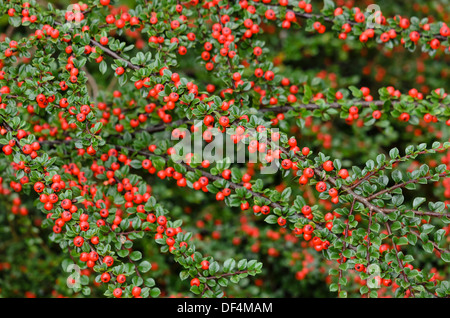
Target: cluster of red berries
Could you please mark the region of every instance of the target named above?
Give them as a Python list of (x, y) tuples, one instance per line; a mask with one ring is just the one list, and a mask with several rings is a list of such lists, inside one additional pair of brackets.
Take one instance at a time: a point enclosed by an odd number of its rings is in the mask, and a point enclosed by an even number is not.
[[(29, 212), (26, 206), (22, 205), (22, 202), (20, 198), (19, 197), (15, 197), (12, 201), (12, 203), (11, 212), (16, 215), (26, 216)], [(1, 180), (0, 183), (1, 185)]]
[(187, 242), (183, 241), (179, 243), (179, 247), (175, 246), (176, 241), (175, 237), (177, 234), (182, 232), (182, 228), (180, 227), (173, 228), (168, 226), (167, 222), (167, 218), (163, 215), (157, 216), (153, 213), (149, 213), (146, 220), (150, 223), (156, 223), (157, 225), (156, 230), (156, 234), (154, 235), (154, 239), (157, 240), (166, 238), (165, 242), (169, 248), (169, 252), (174, 252), (177, 248), (186, 247), (188, 246)]
[[(23, 2), (22, 7), (23, 8), (19, 14), (20, 15), (22, 19), (22, 23), (28, 22), (33, 23), (35, 23), (37, 20), (37, 16), (34, 14), (30, 14), (30, 10), (33, 10), (29, 2)], [(16, 16), (17, 13), (15, 9), (13, 8), (9, 8), (7, 12), (10, 17), (12, 17)]]
[[(33, 186), (49, 218), (55, 218), (53, 232), (62, 233), (65, 224), (73, 221), (73, 214), (79, 210), (74, 201), (67, 199), (61, 200), (58, 192), (70, 188), (79, 188), (86, 201), (78, 202), (85, 207), (93, 206), (98, 210), (101, 218), (95, 221), (98, 227), (105, 226), (112, 206), (117, 208), (112, 224), (108, 224), (113, 231), (121, 225), (126, 210), (135, 206), (137, 213), (146, 213), (144, 205), (150, 199), (151, 187), (147, 186), (145, 194), (141, 194), (138, 185), (127, 178), (118, 179), (115, 174), (121, 167), (131, 165), (132, 158), (113, 149), (99, 155), (92, 145), (85, 149), (79, 149), (78, 154), (98, 155), (103, 164), (94, 158), (90, 169), (95, 179), (105, 175), (103, 186), (116, 185), (119, 193), (126, 201), (122, 204), (114, 204), (107, 198), (94, 200), (100, 184), (91, 184), (78, 164), (71, 163), (63, 166), (65, 173), (63, 182), (60, 174), (53, 175), (51, 180), (35, 182)], [(176, 109), (177, 105), (185, 105), (182, 101), (182, 94), (192, 94), (202, 101), (208, 96), (204, 94), (198, 95), (198, 86), (191, 82), (187, 83), (186, 90), (177, 90), (181, 84), (179, 73), (172, 73), (168, 83), (153, 83), (153, 75), (134, 81), (136, 90), (148, 89), (148, 99), (155, 99), (145, 105), (145, 113), (129, 119), (130, 127), (136, 128), (145, 123), (153, 111), (165, 124), (172, 121), (171, 111)], [(207, 70), (214, 70), (218, 54), (229, 61), (235, 57), (238, 47), (234, 44), (236, 32), (230, 27), (234, 20), (226, 14), (221, 15), (217, 0), (204, 3), (203, 7), (218, 8), (218, 23), (212, 23), (211, 33), (215, 41), (206, 41), (201, 55)], [(65, 68), (68, 73), (68, 82), (61, 80), (58, 85), (63, 93), (72, 84), (78, 84), (79, 69), (75, 67), (76, 63), (70, 36), (60, 36), (60, 30), (45, 24), (41, 29), (35, 30), (36, 39), (59, 38), (66, 43), (65, 53), (69, 55), (66, 61)], [(177, 243), (175, 237), (183, 229), (170, 227), (165, 216), (148, 213), (145, 221), (156, 225), (155, 240), (163, 240), (172, 253), (178, 248), (187, 246), (186, 242)], [(62, 130), (77, 129), (76, 123), (68, 123), (65, 113), (75, 117), (76, 122), (96, 125), (87, 119), (94, 110), (94, 105), (70, 106), (68, 98), (62, 97), (57, 104), (63, 110), (58, 113)], [(202, 138), (207, 142), (212, 141), (214, 125), (218, 123), (218, 131), (223, 132), (230, 124), (230, 118), (226, 112), (235, 103), (233, 99), (221, 102), (220, 108), (225, 114), (205, 115), (202, 122), (206, 127)], [(99, 236), (86, 237), (88, 231), (93, 225), (93, 216), (83, 212), (75, 223), (80, 232), (73, 240), (75, 247), (82, 247), (88, 239), (92, 246), (99, 244)], [(145, 159), (140, 163), (142, 168), (161, 179), (173, 178), (179, 187), (186, 187), (188, 183), (185, 176), (171, 167), (166, 167), (158, 171), (150, 159)], [(319, 252), (329, 247), (331, 243), (313, 235), (314, 227), (311, 223), (295, 229), (293, 234), (300, 235)], [(106, 18), (107, 24), (114, 24), (118, 29), (140, 25), (140, 19), (127, 12), (112, 12)], [(282, 151), (278, 149), (268, 149), (268, 142), (250, 140), (248, 149), (251, 153), (256, 152), (266, 153), (266, 162), (281, 158)], [(106, 125), (113, 114), (118, 121), (126, 120), (126, 112), (114, 102), (114, 109), (105, 103), (98, 103), (96, 110), (103, 111), (101, 122)], [(321, 167), (304, 167), (299, 178), (299, 185), (307, 185), (316, 173), (316, 169), (332, 172), (335, 168), (332, 160), (326, 160)], [(107, 255), (102, 258), (96, 251), (80, 253), (80, 261), (92, 268), (100, 260), (109, 267), (113, 265), (114, 257)], [(279, 104), (280, 97), (275, 94), (271, 95), (271, 89), (263, 89), (251, 81), (251, 88), (257, 93), (261, 104), (268, 99), (268, 104), (272, 106)], [(250, 39), (261, 30), (255, 19), (246, 18), (244, 22), (243, 38)], [(87, 4), (76, 4), (73, 11), (65, 14), (66, 21), (80, 21), (84, 19), (83, 11), (88, 9)], [(314, 186), (320, 194), (328, 190), (332, 203), (339, 203), (338, 190), (329, 187), (325, 181), (320, 181)], [(289, 150), (301, 157), (310, 155), (310, 149), (306, 147), (300, 148), (295, 137), (288, 139)], [(182, 13), (184, 5), (178, 4), (175, 9), (180, 16), (167, 23), (173, 31), (177, 29), (188, 20)], [(291, 85), (289, 78), (283, 78), (280, 85), (289, 88), (288, 103), (297, 102), (298, 85)], [(256, 65), (254, 77), (265, 79), (272, 86), (276, 75), (272, 70), (264, 70)], [(209, 178), (203, 175), (191, 184), (194, 190), (208, 192)], [(40, 147), (39, 142), (23, 145), (20, 151), (34, 159)], [(41, 93), (36, 96), (37, 107), (45, 108), (55, 101), (55, 95), (47, 96)], [(231, 66), (232, 86), (237, 88), (244, 83), (243, 72), (234, 70)], [(281, 26), (288, 29), (297, 19), (297, 14), (287, 9)], [(250, 136), (243, 126), (238, 126), (235, 133), (229, 137), (236, 143)], [(292, 169), (300, 174), (298, 161), (287, 158), (281, 161), (281, 167), (286, 170)], [(360, 108), (351, 106), (346, 121), (350, 124), (359, 119)], [(11, 181), (10, 187), (19, 193), (29, 180), (26, 174), (19, 182)], [(255, 205), (251, 206), (254, 213), (266, 215), (271, 212), (271, 205)], [(256, 44), (252, 49), (254, 60), (258, 63), (263, 60), (263, 49)], [(22, 19), (34, 22), (35, 16), (29, 14), (29, 3), (23, 3)], [(6, 155), (11, 155), (17, 145), (16, 140), (12, 139), (2, 149)], [(314, 211), (308, 204), (300, 209), (304, 217), (312, 221)], [(18, 48), (18, 43), (12, 40), (5, 52), (5, 57), (11, 57)], [(367, 28), (359, 37), (363, 43), (374, 37), (375, 31)], [(242, 175), (242, 186), (251, 190), (252, 172)], [(336, 214), (328, 213), (324, 216), (326, 229), (331, 230)], [(216, 200), (221, 201), (231, 194), (231, 188), (225, 188), (216, 193)], [(380, 38), (384, 43), (396, 37), (398, 32), (392, 30), (382, 34)], [(353, 18), (356, 23), (365, 22), (365, 15), (355, 7)], [(240, 0), (239, 5), (253, 15), (257, 9), (244, 0)], [(312, 12), (312, 4), (299, 0), (298, 7), (306, 13)], [(26, 215), (26, 209), (22, 211), (20, 199), (16, 198), (13, 202), (13, 211)], [(27, 175), (31, 170), (25, 162), (13, 163), (15, 170), (24, 170)], [(165, 43), (164, 37), (160, 35), (149, 37), (149, 45)], [(263, 13), (266, 19), (272, 21), (277, 18), (274, 9), (268, 9)], [(423, 94), (412, 88), (407, 94), (414, 99), (423, 100)], [(364, 101), (373, 101), (369, 88), (361, 87)], [(351, 24), (345, 23), (340, 36), (343, 40), (352, 29)], [(319, 33), (326, 32), (326, 27), (317, 20), (312, 27)], [(421, 37), (419, 31), (410, 32), (410, 41), (417, 42)], [(271, 121), (274, 126), (284, 119), (283, 113), (278, 113)], [(436, 117), (428, 113), (423, 116), (424, 122), (437, 122)], [(285, 216), (278, 216), (277, 224), (284, 228), (288, 221)], [(171, 136), (184, 138), (186, 134), (179, 129), (174, 129)], [(220, 174), (224, 180), (231, 180), (231, 170), (227, 169)], [(389, 95), (400, 98), (400, 92), (392, 87), (388, 87)], [(111, 279), (111, 274), (106, 272), (101, 275), (101, 281), (107, 284)], [(126, 65), (114, 69), (118, 77), (126, 73)], [(167, 85), (174, 86), (175, 90), (162, 98), (159, 94), (166, 91)], [(84, 46), (84, 55), (96, 53), (95, 47)], [(51, 127), (45, 124), (34, 127), (36, 134)], [(51, 212), (58, 203), (64, 211), (59, 216)], [(152, 12), (149, 18), (151, 24), (156, 25), (158, 20), (156, 12)], [(19, 129), (16, 136), (19, 141), (30, 133)], [(345, 180), (350, 175), (346, 169), (340, 169), (338, 175)], [(251, 203), (246, 200), (240, 204), (241, 210), (250, 210)], [(400, 19), (400, 25), (404, 30), (410, 26), (408, 19)], [(113, 293), (115, 297), (121, 297), (124, 288), (118, 286)], [(183, 55), (188, 52), (185, 45), (178, 45), (178, 54)], [(117, 284), (126, 283), (126, 276), (121, 274), (116, 277)], [(141, 293), (140, 287), (134, 286), (131, 294), (138, 298)], [(440, 47), (440, 41), (434, 38), (429, 44), (435, 49)], [(220, 96), (224, 98), (226, 93), (233, 93), (233, 87), (221, 90)], [(376, 23), (384, 25), (386, 20), (381, 14), (376, 17)], [(268, 255), (279, 256), (279, 250), (269, 247)], [(109, 45), (108, 36), (102, 36), (99, 41), (101, 45)], [(379, 109), (372, 112), (373, 119), (380, 119), (382, 114)], [(115, 130), (120, 133), (125, 129), (123, 123), (116, 123)], [(405, 112), (399, 118), (404, 121), (409, 121), (411, 115)], [(188, 41), (195, 41), (195, 33), (191, 32), (186, 34)], [(366, 271), (364, 264), (355, 264), (355, 270)], [(193, 278), (190, 286), (200, 286), (200, 279)], [(271, 141), (280, 140), (280, 133), (272, 133)], [(205, 259), (201, 263), (202, 269), (209, 269), (209, 262)], [(323, 93), (316, 93), (313, 98), (314, 102), (324, 97)], [(211, 84), (207, 86), (207, 93), (213, 93), (216, 88)], [(445, 178), (446, 196), (450, 191), (450, 183)], [(288, 6), (289, 0), (279, 0), (279, 6)], [(333, 15), (338, 16), (343, 13), (342, 8), (336, 8)], [(200, 166), (206, 169), (211, 164), (205, 159)], [(122, 98), (122, 92), (114, 91), (113, 98)], [(440, 33), (450, 35), (444, 23)], [(181, 38), (170, 38), (170, 43), (185, 41)], [(387, 244), (380, 247), (381, 254), (390, 248)], [(100, 0), (100, 5), (109, 6), (110, 0)], [(9, 86), (1, 88), (1, 94), (9, 93)], [(136, 101), (130, 99), (127, 106), (136, 107)], [(338, 101), (343, 98), (343, 93), (337, 92), (335, 97)], [(156, 149), (156, 145), (152, 144), (147, 149), (153, 153)], [(267, 128), (260, 124), (256, 131), (262, 132)], [(159, 69), (159, 75), (163, 76), (167, 67)], [(11, 17), (16, 14), (13, 8), (7, 12)], [(249, 121), (248, 115), (242, 115), (239, 119)], [(95, 61), (99, 63), (104, 59), (100, 55)], [(191, 131), (196, 131), (199, 127), (191, 125)], [(89, 27), (84, 25), (82, 32), (88, 31)], [(239, 239), (233, 239), (233, 244), (239, 244)], [(32, 106), (27, 110), (30, 114), (34, 111)], [(167, 153), (171, 154), (174, 148), (169, 148)], [(192, 158), (193, 154), (187, 154), (187, 159)], [(198, 1), (190, 1), (191, 6)], [(219, 47), (213, 48), (217, 41)], [(7, 133), (2, 128), (2, 135)], [(40, 141), (47, 137), (41, 136)], [(4, 71), (0, 75), (4, 78)]]
[(303, 239), (306, 241), (311, 241), (315, 250), (320, 252), (324, 249), (328, 249), (331, 244), (328, 240), (321, 241), (323, 240), (316, 236), (313, 237), (312, 234), (314, 230), (314, 228), (310, 223), (306, 224), (301, 228), (295, 227), (293, 233), (296, 235), (303, 235)]
[[(172, 167), (168, 167), (164, 169), (157, 171), (156, 175), (161, 179), (170, 178), (172, 178), (177, 181), (177, 186), (182, 187), (186, 187), (187, 185), (187, 181), (184, 175), (181, 173), (177, 171)], [(206, 189), (207, 182), (205, 186), (202, 186), (202, 182), (203, 184), (204, 182), (203, 178), (200, 184), (200, 182), (196, 184), (198, 190), (203, 188), (204, 192)], [(153, 167), (149, 169), (149, 172), (152, 173), (154, 168)]]

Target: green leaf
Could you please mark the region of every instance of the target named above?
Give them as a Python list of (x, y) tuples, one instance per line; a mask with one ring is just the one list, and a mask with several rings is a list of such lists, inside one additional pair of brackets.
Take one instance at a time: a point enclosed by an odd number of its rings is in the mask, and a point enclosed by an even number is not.
[(397, 241), (397, 245), (408, 245), (408, 241), (409, 242), (407, 238), (405, 237), (399, 237)]
[(369, 290), (368, 286), (365, 285), (361, 287), (360, 290), (360, 294), (366, 294), (370, 291)]
[(118, 77), (119, 80), (118, 81), (120, 86), (123, 86), (127, 81), (128, 80), (127, 73), (125, 73)]
[(152, 161), (152, 165), (154, 166), (157, 171), (158, 169), (158, 171), (163, 169), (165, 165), (165, 160), (161, 157), (153, 157), (151, 161)]
[(133, 160), (130, 162), (130, 166), (135, 169), (141, 169), (142, 167), (142, 162), (139, 160)]
[(288, 188), (284, 189), (281, 195), (281, 201), (287, 202), (289, 200), (292, 193), (292, 189), (290, 187), (286, 187)]
[(121, 249), (123, 250), (119, 250), (117, 253), (119, 256), (123, 258), (124, 257), (128, 256), (129, 252), (129, 250), (125, 249)]
[(393, 159), (398, 158), (399, 156), (399, 150), (396, 148), (392, 148), (389, 152), (389, 156)]
[(22, 19), (17, 15), (16, 15), (12, 17), (9, 17), (9, 24), (17, 28), (18, 27), (21, 25), (22, 21)]
[(416, 197), (413, 202), (413, 209), (417, 209), (420, 205), (426, 201), (426, 198), (422, 197)]
[(234, 268), (236, 265), (236, 261), (234, 259), (230, 258), (224, 262), (223, 269), (224, 272), (231, 272)]
[(213, 275), (219, 271), (220, 269), (220, 268), (219, 264), (215, 261), (214, 261), (210, 263), (209, 268), (209, 270), (208, 268), (210, 274)]
[(190, 275), (189, 276), (189, 272), (188, 270), (184, 270), (180, 272), (179, 276), (181, 280), (186, 280)]
[(450, 253), (442, 253), (441, 256), (442, 260), (446, 261), (444, 262), (450, 263)]
[(392, 179), (397, 183), (401, 182), (403, 179), (403, 177), (401, 171), (397, 170), (394, 170), (392, 173)]
[(99, 65), (99, 69), (102, 74), (104, 74), (107, 70), (107, 63), (103, 60), (102, 60)]
[(158, 288), (153, 288), (150, 293), (150, 295), (153, 299), (154, 298), (158, 297), (161, 293), (160, 289)]
[(227, 287), (228, 285), (228, 281), (225, 277), (221, 277), (218, 281), (218, 284), (223, 287)]
[(312, 96), (312, 92), (311, 88), (307, 85), (304, 85), (304, 95), (302, 101), (305, 104), (309, 103), (309, 100), (310, 102)]
[(352, 93), (352, 94), (354, 97), (359, 99), (363, 97), (363, 94), (361, 90), (354, 86), (349, 86), (349, 88)]
[(400, 222), (399, 221), (395, 221), (391, 226), (391, 230), (394, 231), (401, 229), (401, 227), (402, 227)]
[(335, 8), (335, 5), (333, 1), (331, 0), (324, 0), (324, 5), (323, 10), (325, 11), (327, 10), (331, 10)]
[(270, 224), (276, 224), (277, 222), (277, 217), (275, 215), (271, 214), (272, 215), (268, 215), (264, 220), (266, 222)]
[(91, 288), (89, 287), (84, 287), (82, 290), (83, 295), (88, 296), (91, 294)]
[(432, 253), (434, 249), (433, 244), (431, 242), (427, 242), (429, 243), (423, 244), (423, 249), (428, 253)]

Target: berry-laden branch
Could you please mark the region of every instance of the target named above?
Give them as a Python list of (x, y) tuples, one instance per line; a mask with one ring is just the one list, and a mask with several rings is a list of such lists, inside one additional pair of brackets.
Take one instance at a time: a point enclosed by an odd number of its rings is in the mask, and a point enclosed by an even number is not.
[[(401, 44), (407, 47), (412, 47), (425, 43), (429, 44), (426, 52), (439, 49), (442, 41), (446, 43), (450, 34), (450, 30), (445, 23), (437, 23), (420, 22), (417, 18), (411, 19), (404, 17), (398, 15), (394, 17), (385, 17), (382, 12), (380, 6), (376, 9), (368, 7), (367, 9), (357, 7), (349, 8), (345, 6), (340, 7), (335, 5), (333, 1), (327, 1), (321, 10), (320, 14), (312, 14), (314, 8), (311, 3), (307, 3), (307, 1), (299, 1), (297, 6), (289, 7), (287, 1), (285, 1), (277, 7), (267, 9), (265, 14), (268, 19), (284, 18), (283, 27), (290, 28), (291, 24), (285, 22), (296, 22), (294, 16), (308, 20), (307, 30), (322, 33), (326, 32), (326, 26), (321, 23), (324, 22), (333, 24), (332, 30), (338, 34), (341, 40), (346, 40), (356, 30), (360, 42), (365, 43), (372, 38), (378, 38), (383, 43), (391, 46)], [(282, 7), (288, 7), (290, 10), (286, 13), (284, 17), (279, 13), (283, 12)], [(399, 37), (401, 41), (396, 41)]]
[[(6, 264), (0, 263), (0, 271), (16, 260), (29, 265), (33, 258), (15, 254), (16, 249), (45, 254), (51, 264), (61, 264), (65, 273), (38, 278), (44, 285), (67, 281), (52, 289), (69, 296), (145, 297), (186, 296), (209, 297), (305, 296), (310, 290), (290, 279), (304, 280), (311, 271), (328, 285), (326, 295), (346, 296), (448, 297), (450, 175), (450, 98), (444, 90), (449, 30), (445, 23), (393, 14), (391, 18), (361, 8), (327, 0), (321, 8), (309, 1), (136, 1), (135, 8), (119, 7), (108, 0), (74, 4), (66, 10), (15, 0), (0, 5), (10, 27), (0, 42), (0, 173), (0, 208), (13, 213), (0, 216), (0, 240), (5, 242)], [(371, 55), (383, 56), (372, 65), (388, 59), (394, 81), (372, 81), (364, 66)], [(227, 154), (219, 159), (206, 155), (214, 146), (217, 154), (231, 143), (246, 160), (237, 163)], [(8, 297), (22, 291), (13, 282), (0, 291)], [(194, 149), (179, 149), (180, 141), (197, 145)], [(417, 66), (418, 77), (408, 67), (396, 69), (402, 64)], [(49, 244), (57, 244), (63, 252), (58, 256)], [(75, 264), (82, 274), (68, 276)], [(417, 49), (425, 53), (419, 58), (408, 52)], [(261, 168), (275, 168), (269, 175)], [(288, 279), (278, 281), (278, 272)]]
[[(373, 210), (379, 213), (384, 216), (388, 213), (393, 212), (392, 210), (387, 212), (384, 211), (384, 209), (378, 207), (369, 202), (372, 198), (369, 199), (357, 194), (352, 190), (345, 185), (341, 187), (343, 191), (348, 193), (352, 195), (354, 199), (362, 203), (372, 211)], [(201, 176), (206, 177), (211, 181), (216, 181), (223, 178), (211, 175), (211, 174), (203, 172), (199, 172)], [(226, 189), (230, 188), (234, 190), (241, 188), (241, 190), (243, 186), (239, 186), (232, 182), (226, 182)], [(440, 178), (448, 175), (448, 171), (438, 175), (432, 175), (423, 179), (427, 180), (433, 178)], [(277, 209), (282, 210), (284, 206), (274, 203), (269, 200), (268, 206)], [(329, 182), (336, 187), (337, 183), (337, 180), (331, 177), (326, 177), (322, 180)], [(380, 172), (388, 166), (388, 163), (383, 163), (380, 168), (377, 168), (376, 173), (368, 172), (369, 173), (373, 173), (373, 175)], [(413, 156), (418, 156), (416, 155), (432, 152), (432, 150), (422, 151), (424, 150), (416, 152)], [(260, 197), (262, 196), (250, 190), (248, 190), (249, 195), (256, 197)], [(141, 154), (147, 157), (153, 155), (145, 152), (139, 151), (137, 153)], [(314, 172), (318, 175), (321, 175), (321, 169), (316, 168)], [(188, 171), (196, 171), (196, 169), (186, 166)], [(396, 163), (403, 160), (396, 159), (392, 159), (393, 163), (395, 161)], [(248, 209), (248, 205), (244, 207), (241, 203), (241, 209)], [(184, 183), (176, 182), (181, 185), (185, 187), (185, 181)], [(430, 212), (427, 213), (425, 212), (426, 215), (434, 215)], [(316, 225), (316, 228), (321, 229), (320, 225)], [(442, 216), (442, 214), (437, 213), (436, 216)], [(410, 232), (414, 235), (416, 235), (414, 231)], [(255, 210), (255, 205), (253, 210), (259, 212), (259, 210)], [(414, 295), (414, 294), (409, 287), (410, 292)], [(369, 254), (366, 254), (370, 261)], [(393, 250), (397, 250), (396, 245)], [(369, 231), (367, 235), (370, 235), (370, 229)], [(176, 179), (180, 180), (181, 176)], [(415, 183), (410, 181), (407, 183)], [(280, 225), (284, 225), (283, 223), (279, 223)], [(400, 267), (404, 266), (400, 263)], [(407, 281), (407, 277), (403, 279)], [(448, 253), (448, 250), (443, 252)], [(354, 249), (353, 245), (350, 247)], [(216, 198), (220, 198), (217, 195)], [(392, 235), (392, 232), (389, 233)], [(278, 220), (280, 221), (280, 217)], [(348, 224), (347, 229), (348, 231)], [(286, 150), (283, 151), (286, 152)], [(167, 159), (164, 160), (167, 161)], [(439, 250), (439, 248), (436, 249)]]

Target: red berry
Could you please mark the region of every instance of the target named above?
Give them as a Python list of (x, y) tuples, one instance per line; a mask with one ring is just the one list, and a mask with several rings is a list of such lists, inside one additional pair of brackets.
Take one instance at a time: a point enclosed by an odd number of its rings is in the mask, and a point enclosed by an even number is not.
[(190, 281), (190, 285), (193, 286), (199, 286), (200, 284), (200, 280), (198, 278), (194, 278)]
[(207, 270), (208, 269), (210, 264), (209, 261), (205, 260), (203, 260), (200, 265), (201, 265), (201, 266), (203, 270)]
[(76, 236), (73, 241), (75, 246), (80, 247), (82, 246), (84, 242), (84, 238), (80, 236)]
[(332, 171), (334, 168), (333, 162), (329, 160), (325, 162), (324, 161), (323, 166), (324, 170), (328, 172)]
[(120, 288), (115, 288), (113, 292), (114, 297), (119, 298), (122, 296), (122, 289)]
[(105, 272), (103, 273), (102, 274), (100, 279), (103, 283), (107, 283), (109, 282), (111, 277), (109, 273)]
[(325, 191), (327, 187), (325, 182), (321, 181), (317, 183), (316, 186), (316, 190), (319, 192), (323, 192)]
[(122, 75), (125, 71), (126, 70), (122, 67), (117, 67), (115, 71), (117, 75)]
[(349, 176), (348, 170), (346, 169), (340, 169), (338, 174), (339, 174), (340, 177), (344, 179), (348, 178)]

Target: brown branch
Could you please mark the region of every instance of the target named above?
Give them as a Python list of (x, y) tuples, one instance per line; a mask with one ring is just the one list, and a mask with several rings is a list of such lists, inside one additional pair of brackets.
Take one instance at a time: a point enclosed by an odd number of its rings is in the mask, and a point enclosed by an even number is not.
[[(449, 217), (450, 219), (450, 213), (442, 213), (438, 212), (426, 211), (413, 210), (408, 209), (403, 211), (404, 212), (411, 212), (415, 214), (415, 215), (422, 216), (443, 217)], [(386, 214), (391, 213), (393, 213), (402, 210), (397, 209), (393, 209), (383, 208), (383, 210)]]
[[(301, 109), (312, 110), (320, 109), (324, 107), (314, 103), (310, 103), (306, 104), (301, 104), (293, 106), (289, 105), (284, 105), (280, 106), (272, 107), (259, 108), (258, 111), (263, 113), (267, 112), (284, 113), (293, 110)], [(383, 106), (385, 102), (384, 100), (364, 101), (356, 100), (352, 101), (352, 105), (363, 107), (369, 107), (372, 105), (379, 106)], [(335, 109), (339, 109), (346, 105), (336, 102), (325, 104), (326, 107)], [(398, 100), (391, 100), (391, 104), (397, 104), (402, 102)], [(439, 103), (439, 107), (449, 107), (445, 104)], [(419, 107), (420, 103), (418, 102), (411, 103)]]
[[(438, 252), (442, 254), (443, 253), (450, 253), (450, 251), (446, 249), (442, 248), (438, 248), (440, 247), (434, 242), (430, 240), (427, 242), (429, 242), (433, 245), (434, 249), (438, 251)], [(412, 230), (411, 233), (417, 237), (422, 243), (424, 243), (419, 233), (416, 232)]]
[(219, 279), (219, 278), (231, 276), (238, 275), (243, 273), (247, 273), (249, 271), (247, 270), (242, 270), (244, 271), (239, 271), (232, 273), (225, 273), (218, 276), (210, 276), (204, 278), (206, 279)]
[(111, 57), (122, 61), (126, 63), (128, 67), (134, 70), (138, 70), (142, 67), (135, 65), (128, 60), (124, 58), (115, 52), (106, 47), (102, 45), (98, 42), (92, 39), (90, 39), (90, 43), (95, 46), (98, 47), (105, 53)]
[[(419, 179), (412, 179), (402, 183), (397, 184), (387, 189), (382, 190), (366, 198), (369, 202), (370, 201), (379, 196), (383, 194), (388, 193), (398, 188), (402, 188), (409, 184), (414, 184), (419, 182), (421, 178)], [(450, 174), (450, 170), (445, 172), (438, 175), (440, 178), (448, 176)], [(426, 177), (423, 178), (427, 180), (428, 180), (434, 177), (434, 175), (430, 175)]]
[[(322, 19), (325, 22), (334, 24), (336, 19), (333, 18), (329, 16), (327, 16), (323, 14), (315, 14), (303, 12), (295, 12), (295, 15), (300, 18), (305, 19), (311, 19), (318, 20)], [(361, 23), (353, 20), (348, 19), (342, 23), (346, 23), (352, 26), (359, 25), (364, 27), (365, 26), (365, 22)], [(441, 41), (445, 41), (449, 38), (444, 36), (440, 34), (433, 34), (432, 37), (440, 40)], [(376, 23), (375, 27), (382, 27), (384, 26), (387, 30), (389, 26), (388, 22), (384, 25), (377, 23)], [(279, 6), (279, 4), (270, 4), (267, 6)], [(402, 32), (403, 31), (396, 31), (396, 32), (399, 36)], [(423, 33), (419, 31), (419, 33), (422, 37)]]
[(412, 154), (406, 155), (396, 160), (387, 162), (385, 164), (369, 173), (364, 177), (349, 187), (352, 189), (356, 188), (359, 185), (363, 182), (369, 179), (376, 174), (381, 171), (386, 169), (388, 166), (392, 166), (400, 162), (405, 161), (414, 156), (425, 154), (429, 152), (429, 150), (426, 150)]
[(414, 293), (407, 277), (407, 276), (404, 271), (404, 267), (403, 264), (398, 255), (398, 251), (397, 246), (394, 241), (392, 235), (393, 237), (392, 232), (390, 226), (388, 222), (385, 223), (385, 224), (387, 228), (389, 236), (391, 237), (391, 241), (393, 246), (393, 250), (395, 250), (395, 255), (397, 259), (400, 269), (401, 269), (400, 274), (405, 282), (409, 284), (410, 285), (408, 288), (408, 289), (413, 297), (415, 297)]

